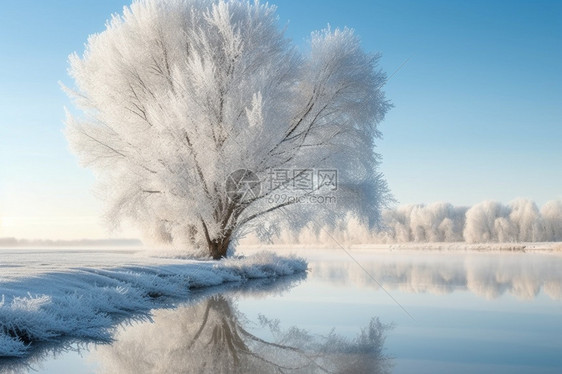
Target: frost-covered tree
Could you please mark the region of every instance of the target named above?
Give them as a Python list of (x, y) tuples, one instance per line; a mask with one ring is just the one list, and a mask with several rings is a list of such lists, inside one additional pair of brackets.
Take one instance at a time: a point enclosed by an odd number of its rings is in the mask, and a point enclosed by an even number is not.
[(541, 209), (541, 214), (544, 224), (544, 240), (551, 241), (562, 241), (562, 201), (558, 200), (552, 200), (543, 205)]
[(377, 239), (384, 242), (454, 242), (463, 240), (462, 233), (465, 217), (466, 208), (462, 207), (456, 207), (448, 203), (441, 202), (437, 202), (427, 205), (406, 205), (390, 210), (385, 210), (382, 215), (382, 224), (383, 230), (376, 234)]
[(532, 201), (520, 198), (513, 201), (509, 204), (511, 211), (509, 218), (517, 233), (515, 240), (523, 242), (532, 242), (544, 240), (544, 226), (537, 205)]
[(516, 241), (513, 226), (509, 219), (510, 212), (510, 208), (496, 201), (485, 201), (471, 207), (466, 213), (466, 221), (463, 233), (465, 241), (470, 243), (483, 242), (493, 242), (504, 241), (510, 237), (512, 241)]
[[(108, 201), (108, 219), (117, 224), (125, 218), (133, 221), (159, 239), (218, 258), (224, 257), (234, 240), (250, 229), (265, 235), (273, 233), (279, 221), (287, 220), (295, 227), (352, 211), (375, 223), (388, 192), (382, 176), (377, 172), (378, 156), (374, 151), (374, 141), (380, 135), (377, 126), (390, 106), (381, 90), (386, 76), (376, 68), (378, 57), (363, 52), (358, 39), (350, 29), (325, 30), (311, 34), (308, 51), (299, 52), (283, 34), (273, 6), (256, 2), (232, 0), (139, 0), (124, 8), (123, 15), (114, 15), (103, 32), (89, 37), (83, 57), (74, 54), (70, 58), (70, 74), (74, 79), (76, 87), (68, 90), (80, 113), (67, 115), (67, 138), (83, 164), (95, 170), (104, 187), (102, 196)], [(335, 185), (315, 182), (312, 190), (292, 190), (291, 198), (278, 192), (306, 176), (310, 170), (337, 170), (337, 204), (302, 204), (304, 197), (331, 191)], [(247, 188), (233, 194), (225, 181), (237, 170), (250, 170), (251, 184), (244, 173), (234, 174), (236, 187), (242, 180)], [(287, 171), (289, 176), (283, 183), (269, 184), (272, 172)]]

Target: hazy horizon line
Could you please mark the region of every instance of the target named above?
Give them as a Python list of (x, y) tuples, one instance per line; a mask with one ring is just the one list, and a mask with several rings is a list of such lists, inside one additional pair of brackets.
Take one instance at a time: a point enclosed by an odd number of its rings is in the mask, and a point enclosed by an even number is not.
[(83, 246), (87, 247), (102, 246), (142, 246), (143, 242), (139, 239), (135, 238), (122, 238), (114, 239), (110, 238), (96, 239), (90, 239), (86, 238), (80, 239), (24, 239), (13, 237), (0, 237), (0, 248), (11, 247), (27, 247), (34, 246), (47, 247), (60, 246), (64, 247)]

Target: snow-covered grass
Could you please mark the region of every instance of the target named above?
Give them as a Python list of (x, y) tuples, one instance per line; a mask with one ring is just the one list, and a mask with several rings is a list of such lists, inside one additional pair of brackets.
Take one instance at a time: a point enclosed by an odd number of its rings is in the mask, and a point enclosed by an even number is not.
[(61, 338), (92, 339), (98, 341), (107, 341), (111, 339), (111, 327), (124, 318), (130, 316), (149, 316), (150, 310), (156, 307), (171, 306), (175, 301), (186, 300), (191, 289), (219, 285), (229, 282), (243, 282), (250, 279), (279, 277), (303, 272), (307, 269), (306, 260), (292, 256), (281, 257), (269, 252), (217, 262), (149, 257), (145, 254), (131, 251), (19, 251), (1, 250), (0, 305), (0, 357), (20, 357), (28, 354), (36, 342), (47, 342)]

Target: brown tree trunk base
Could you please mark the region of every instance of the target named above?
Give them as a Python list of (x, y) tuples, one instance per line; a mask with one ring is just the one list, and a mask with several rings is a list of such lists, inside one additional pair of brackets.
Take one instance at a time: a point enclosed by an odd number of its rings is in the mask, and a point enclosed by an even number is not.
[(215, 260), (219, 260), (227, 257), (227, 253), (230, 242), (230, 238), (224, 238), (226, 239), (218, 240), (214, 240), (209, 243), (209, 253), (211, 257)]

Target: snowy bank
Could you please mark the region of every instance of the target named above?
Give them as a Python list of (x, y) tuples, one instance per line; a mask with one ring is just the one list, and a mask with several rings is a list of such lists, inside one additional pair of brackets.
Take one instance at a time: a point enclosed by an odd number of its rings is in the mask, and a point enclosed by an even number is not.
[[(97, 267), (62, 267), (56, 272), (14, 273), (12, 277), (3, 276), (0, 283), (0, 357), (21, 357), (30, 352), (34, 343), (51, 341), (62, 338), (71, 338), (101, 341), (111, 341), (111, 327), (124, 318), (130, 316), (149, 316), (150, 310), (156, 307), (172, 306), (177, 301), (185, 300), (192, 289), (219, 285), (231, 282), (243, 282), (250, 279), (274, 278), (304, 272), (307, 268), (306, 260), (292, 256), (282, 258), (270, 252), (263, 252), (248, 257), (231, 259), (218, 262), (187, 260), (158, 260), (158, 265), (150, 265), (150, 259), (129, 266)], [(1, 265), (17, 269), (17, 264), (13, 262)]]

